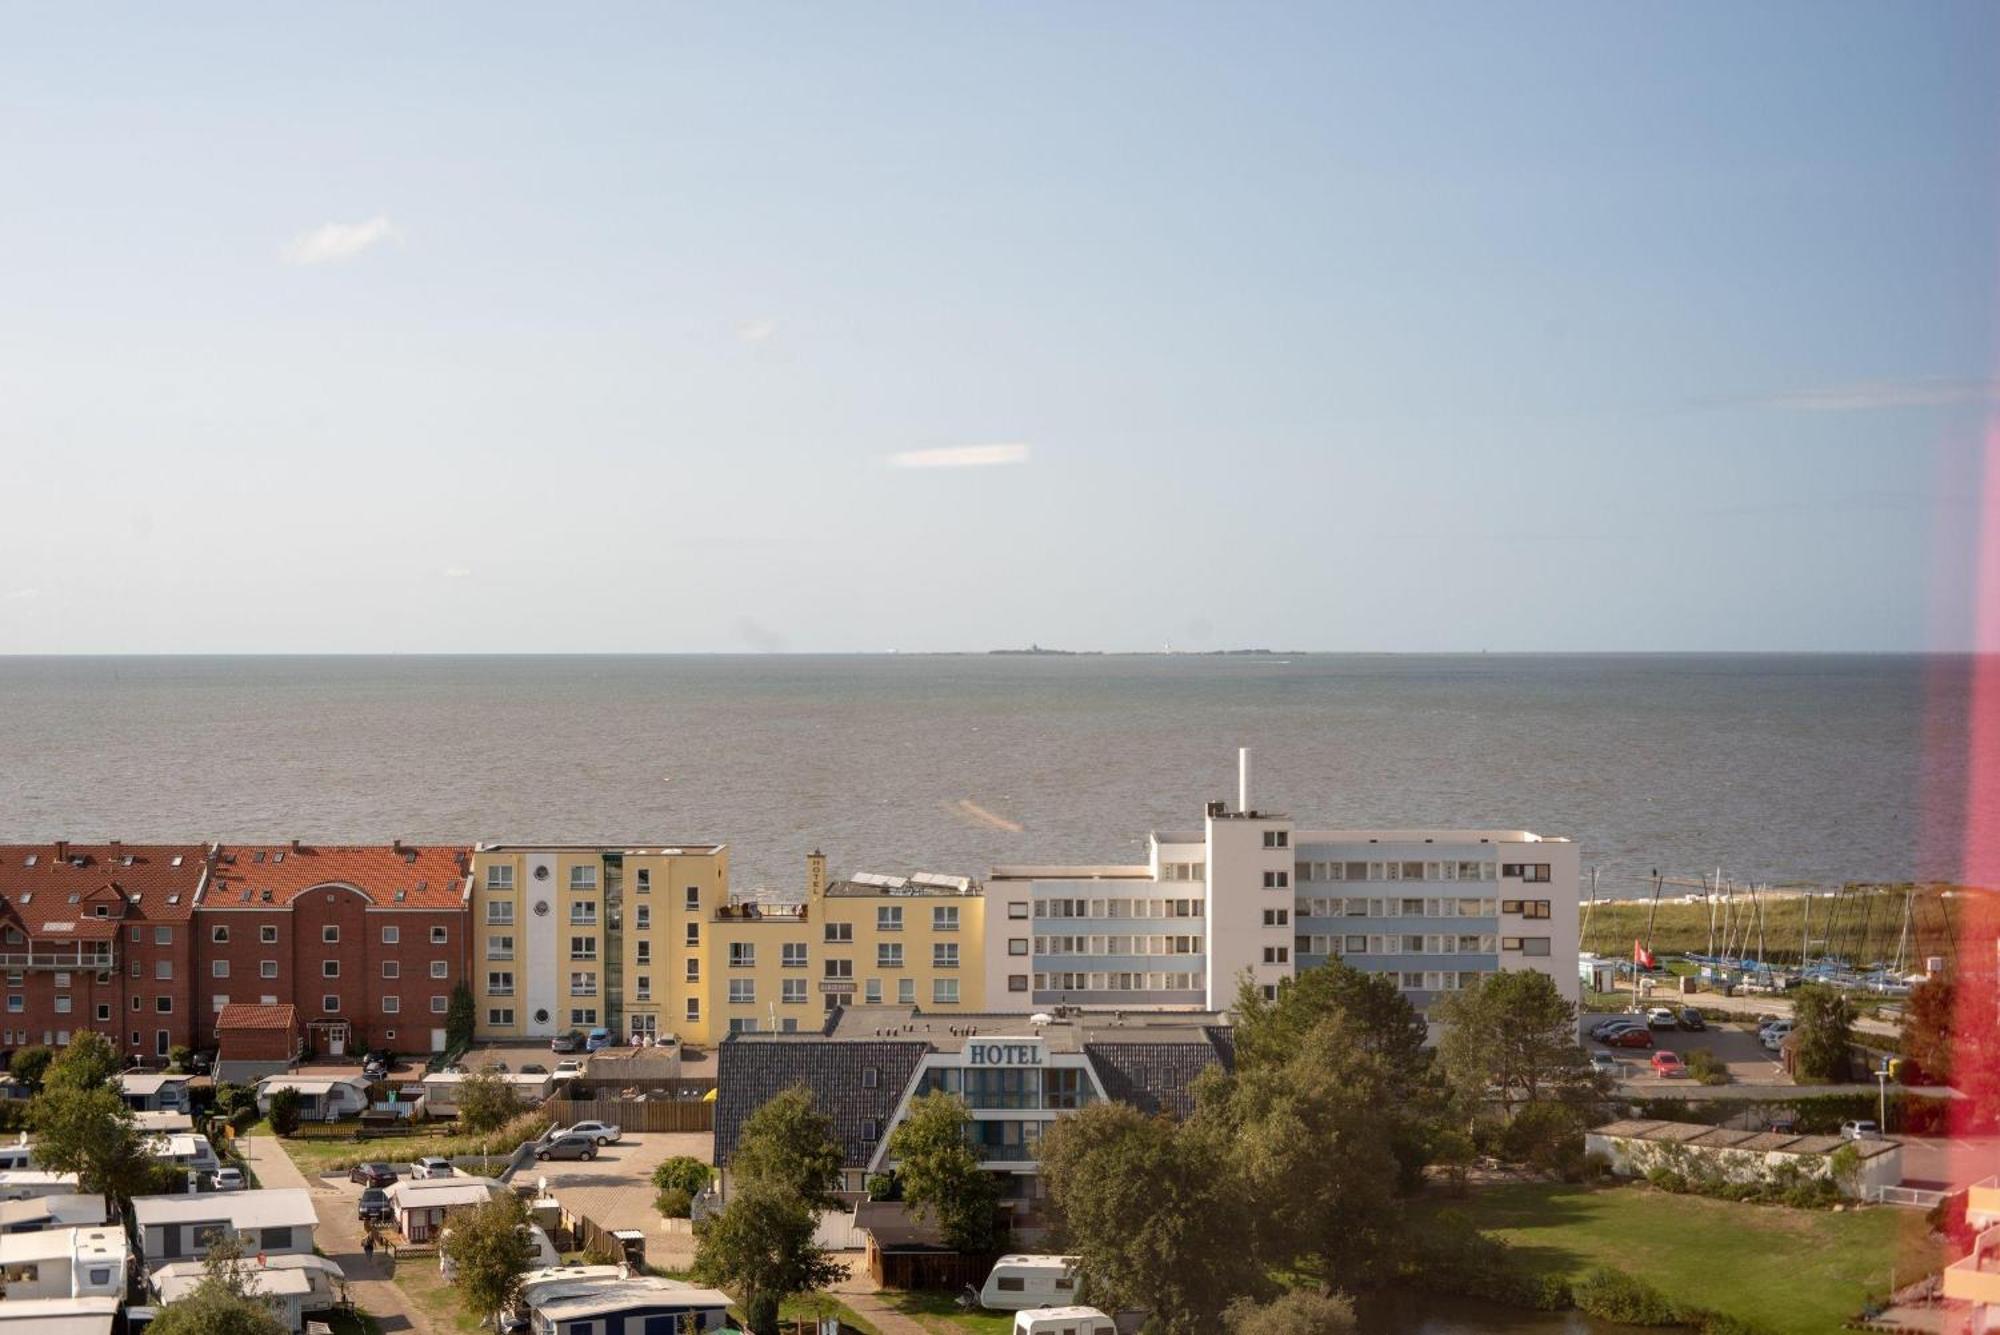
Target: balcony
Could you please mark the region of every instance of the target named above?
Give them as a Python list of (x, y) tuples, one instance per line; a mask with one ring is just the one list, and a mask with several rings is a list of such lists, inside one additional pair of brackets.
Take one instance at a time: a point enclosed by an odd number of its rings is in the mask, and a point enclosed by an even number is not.
[(793, 922), (803, 922), (807, 920), (807, 905), (803, 903), (780, 903), (741, 902), (721, 905), (714, 910), (715, 919), (719, 921), (756, 921), (763, 920)]
[(32, 947), (24, 950), (8, 948), (0, 951), (0, 968), (17, 969), (86, 971), (117, 969), (116, 951), (108, 947), (88, 948), (76, 943), (66, 948)]

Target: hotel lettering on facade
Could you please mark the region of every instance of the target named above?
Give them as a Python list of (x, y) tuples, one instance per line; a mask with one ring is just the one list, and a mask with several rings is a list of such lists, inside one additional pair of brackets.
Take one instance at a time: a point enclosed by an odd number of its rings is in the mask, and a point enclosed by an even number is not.
[(830, 875), (824, 855), (809, 853), (798, 898), (731, 895), (726, 844), (408, 846), (51, 844), (0, 846), (0, 1048), (65, 1043), (79, 1027), (105, 1031), (134, 1057), (214, 1042), (214, 1018), (226, 1005), (292, 1006), (307, 1049), (322, 1055), (378, 1047), (411, 1052), (442, 1049), (450, 994), (463, 981), (474, 995), (476, 1038), (539, 1041), (577, 1028), (711, 1045), (732, 1034), (821, 1032), (833, 1010), (891, 1006), (930, 1015), (1030, 1014), (1063, 1006), (1204, 1013), (1228, 1011), (1243, 977), (1269, 994), (1288, 976), (1333, 957), (1390, 976), (1419, 1009), (1497, 969), (1539, 969), (1577, 999), (1579, 852), (1572, 842), (1512, 829), (1318, 830), (1251, 806), (1246, 753), (1237, 804), (1209, 803), (1199, 830), (1152, 833), (1142, 864), (997, 866), (984, 883), (958, 875)]

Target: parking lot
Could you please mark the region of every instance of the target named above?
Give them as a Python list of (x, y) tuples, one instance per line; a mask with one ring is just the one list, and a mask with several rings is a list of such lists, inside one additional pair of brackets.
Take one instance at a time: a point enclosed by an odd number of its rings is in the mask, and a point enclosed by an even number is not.
[(1683, 1087), (1696, 1083), (1687, 1077), (1660, 1077), (1649, 1066), (1654, 1051), (1672, 1051), (1684, 1059), (1691, 1050), (1704, 1047), (1714, 1053), (1729, 1073), (1732, 1085), (1792, 1085), (1775, 1054), (1763, 1048), (1752, 1029), (1741, 1024), (1711, 1020), (1704, 1031), (1691, 1031), (1681, 1028), (1651, 1030), (1654, 1046), (1646, 1048), (1610, 1048), (1588, 1037), (1588, 1028), (1609, 1017), (1602, 1013), (1585, 1014), (1579, 1023), (1580, 1040), (1588, 1052), (1608, 1054), (1620, 1063), (1615, 1076), (1621, 1087), (1640, 1093), (1664, 1087)]

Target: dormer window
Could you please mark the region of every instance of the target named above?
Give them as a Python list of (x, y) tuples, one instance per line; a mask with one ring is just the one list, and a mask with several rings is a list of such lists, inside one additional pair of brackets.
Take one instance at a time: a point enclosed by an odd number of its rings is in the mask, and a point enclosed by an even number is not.
[(862, 1087), (869, 1089), (877, 1088), (879, 1084), (879, 1069), (874, 1067), (865, 1067), (862, 1073)]
[(95, 906), (95, 916), (102, 918), (109, 916), (109, 906), (101, 903)]

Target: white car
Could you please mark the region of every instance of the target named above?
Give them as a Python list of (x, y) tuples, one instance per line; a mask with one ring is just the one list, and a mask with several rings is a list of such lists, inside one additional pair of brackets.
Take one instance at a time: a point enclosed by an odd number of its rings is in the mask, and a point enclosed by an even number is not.
[(212, 1186), (215, 1191), (231, 1191), (243, 1189), (247, 1183), (242, 1169), (235, 1167), (224, 1167), (216, 1170), (212, 1177)]
[(1674, 1011), (1666, 1007), (1653, 1007), (1646, 1012), (1646, 1021), (1649, 1027), (1671, 1029), (1677, 1028), (1678, 1020)]
[(584, 1065), (582, 1061), (574, 1058), (563, 1060), (557, 1063), (553, 1073), (554, 1078), (558, 1080), (579, 1077), (584, 1073)]
[(551, 1140), (570, 1135), (586, 1137), (599, 1146), (619, 1142), (622, 1133), (619, 1127), (598, 1121), (584, 1121), (567, 1128), (553, 1129), (544, 1139)]
[(1760, 1039), (1763, 1047), (1774, 1052), (1782, 1050), (1784, 1039), (1794, 1030), (1793, 1022), (1789, 1020), (1776, 1021), (1760, 1031)]
[(436, 1156), (427, 1156), (409, 1164), (409, 1176), (413, 1179), (422, 1180), (448, 1178), (454, 1176), (454, 1170), (448, 1159)]
[(1844, 1139), (1853, 1140), (1872, 1140), (1881, 1138), (1880, 1127), (1874, 1119), (1863, 1119), (1844, 1122), (1839, 1132)]

